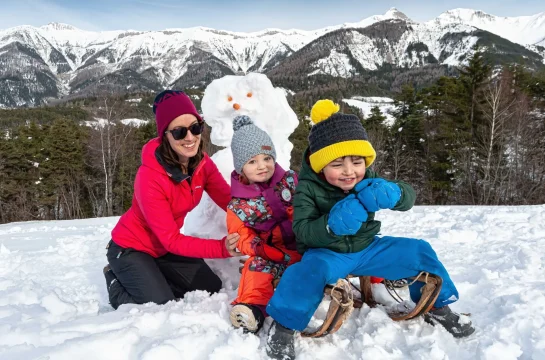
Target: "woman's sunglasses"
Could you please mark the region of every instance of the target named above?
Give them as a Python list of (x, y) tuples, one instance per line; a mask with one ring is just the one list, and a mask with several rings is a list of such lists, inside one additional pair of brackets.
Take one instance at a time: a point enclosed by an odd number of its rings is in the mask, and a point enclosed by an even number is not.
[(188, 131), (189, 131), (194, 135), (200, 135), (202, 132), (204, 128), (204, 122), (198, 122), (193, 124), (188, 127), (178, 127), (174, 129), (165, 131), (165, 133), (170, 132), (175, 140), (179, 140), (184, 139), (187, 135)]

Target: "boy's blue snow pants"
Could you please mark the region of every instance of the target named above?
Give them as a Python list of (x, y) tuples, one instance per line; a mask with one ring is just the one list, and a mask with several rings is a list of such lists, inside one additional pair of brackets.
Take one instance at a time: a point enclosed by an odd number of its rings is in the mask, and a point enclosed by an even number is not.
[[(300, 331), (304, 330), (323, 298), (324, 285), (336, 283), (339, 278), (344, 278), (350, 274), (361, 276), (374, 276), (394, 280), (417, 276), (422, 270), (440, 276), (443, 281), (442, 288), (434, 307), (441, 307), (454, 302), (458, 299), (458, 292), (444, 267), (429, 243), (425, 241), (411, 238), (391, 237), (386, 236), (382, 237), (377, 236), (367, 248), (357, 253), (339, 253), (323, 248), (310, 249), (305, 252), (301, 261), (292, 265), (285, 271), (277, 288), (266, 309), (268, 314), (276, 321), (285, 327)], [(420, 298), (420, 289), (424, 283), (416, 282), (410, 286), (411, 299), (416, 303)]]

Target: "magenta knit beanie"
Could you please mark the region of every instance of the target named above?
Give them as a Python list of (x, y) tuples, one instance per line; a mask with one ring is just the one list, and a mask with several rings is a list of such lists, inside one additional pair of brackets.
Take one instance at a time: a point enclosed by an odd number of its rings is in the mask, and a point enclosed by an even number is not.
[(155, 115), (158, 136), (162, 137), (168, 126), (174, 119), (181, 115), (188, 114), (193, 114), (200, 122), (202, 119), (188, 95), (181, 91), (173, 90), (164, 90), (156, 96), (153, 106), (153, 111)]

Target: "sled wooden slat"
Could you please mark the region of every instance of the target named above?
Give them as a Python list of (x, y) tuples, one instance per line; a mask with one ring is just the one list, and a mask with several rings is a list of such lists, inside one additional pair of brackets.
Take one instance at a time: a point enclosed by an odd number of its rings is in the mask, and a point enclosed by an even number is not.
[[(345, 281), (348, 285), (351, 278), (359, 277), (361, 298), (353, 298), (349, 285), (346, 288), (339, 287), (339, 282), (334, 286), (330, 285), (326, 285), (324, 289), (324, 294), (330, 296), (331, 300), (326, 317), (323, 323), (319, 328), (312, 332), (303, 332), (301, 336), (308, 337), (322, 337), (334, 333), (339, 330), (354, 308), (362, 308), (364, 303), (371, 307), (375, 307), (377, 304), (373, 297), (370, 276), (362, 276), (348, 275), (346, 279), (338, 280)], [(397, 321), (409, 320), (422, 315), (431, 310), (440, 292), (442, 285), (442, 279), (435, 275), (423, 272), (411, 279), (414, 281), (420, 281), (424, 283), (422, 290), (422, 296), (419, 302), (409, 313), (397, 314), (388, 314), (392, 320)], [(276, 288), (281, 278), (273, 279), (273, 287)], [(238, 271), (241, 273), (246, 260), (239, 260), (241, 266)]]

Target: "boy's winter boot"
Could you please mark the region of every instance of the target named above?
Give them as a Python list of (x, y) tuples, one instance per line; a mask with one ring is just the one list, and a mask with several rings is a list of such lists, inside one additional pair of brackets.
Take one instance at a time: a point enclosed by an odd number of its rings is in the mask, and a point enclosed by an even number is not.
[(262, 310), (257, 306), (249, 304), (244, 304), (240, 303), (233, 307), (230, 314), (230, 318), (232, 325), (236, 328), (242, 327), (245, 332), (257, 333), (261, 328), (264, 322), (265, 318)]
[(443, 306), (445, 307), (434, 309), (425, 314), (425, 321), (432, 325), (439, 324), (441, 325), (450, 333), (456, 338), (461, 338), (466, 337), (472, 334), (476, 330), (472, 325), (471, 321), (467, 322), (460, 322), (460, 315), (452, 311), (449, 306)]
[(266, 349), (267, 354), (271, 359), (278, 360), (295, 360), (294, 340), (295, 336), (295, 331), (284, 327), (275, 321), (274, 321), (271, 326), (269, 330)]

